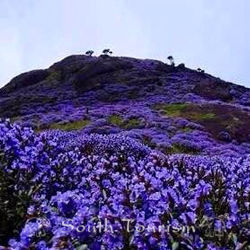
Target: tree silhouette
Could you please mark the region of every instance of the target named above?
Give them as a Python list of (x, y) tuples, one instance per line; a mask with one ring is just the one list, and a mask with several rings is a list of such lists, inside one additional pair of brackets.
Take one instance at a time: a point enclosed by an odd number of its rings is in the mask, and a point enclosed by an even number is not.
[(88, 50), (85, 54), (89, 56), (92, 56), (94, 53), (94, 51), (92, 50)]
[(173, 56), (170, 55), (170, 57), (169, 55), (167, 59), (171, 62), (169, 63), (173, 66), (175, 66), (175, 64)]
[(205, 73), (205, 70), (203, 70), (200, 68), (198, 68), (197, 71), (201, 73)]
[(105, 49), (102, 51), (103, 55), (107, 56), (112, 54), (113, 52), (109, 49)]

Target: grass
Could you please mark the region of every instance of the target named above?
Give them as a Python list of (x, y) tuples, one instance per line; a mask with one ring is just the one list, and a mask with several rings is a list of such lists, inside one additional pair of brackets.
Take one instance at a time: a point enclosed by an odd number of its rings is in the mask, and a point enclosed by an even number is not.
[(52, 123), (49, 128), (52, 129), (57, 129), (67, 131), (78, 130), (88, 125), (91, 122), (88, 120), (80, 120), (76, 121), (64, 124)]
[(171, 117), (181, 117), (195, 121), (202, 121), (211, 120), (215, 118), (215, 114), (212, 112), (208, 112), (208, 110), (204, 109), (197, 109), (197, 105), (191, 104), (180, 103), (176, 103), (174, 104), (164, 104), (156, 105), (155, 108), (156, 110), (160, 110), (163, 114), (168, 116)]
[(190, 113), (190, 115), (189, 116), (191, 120), (197, 121), (201, 121), (210, 120), (215, 118), (215, 114), (213, 113), (199, 113), (193, 112), (195, 113)]
[(119, 127), (121, 127), (123, 123), (123, 120), (121, 116), (117, 115), (111, 115), (110, 117), (109, 115), (108, 122)]
[(196, 123), (201, 124), (205, 128), (207, 132), (211, 133), (214, 138), (221, 140), (218, 136), (221, 131), (226, 131), (231, 135), (232, 139), (236, 139), (237, 141), (242, 142), (248, 141), (248, 136), (250, 133), (250, 115), (247, 113), (235, 107), (228, 105), (208, 104), (204, 104), (178, 103), (173, 104), (159, 104), (154, 106), (153, 108), (158, 111), (161, 115), (174, 118), (180, 117)]
[(176, 143), (174, 144), (173, 144), (171, 149), (166, 153), (173, 154), (179, 154), (177, 153), (186, 154), (194, 154), (192, 155), (199, 154), (200, 152), (200, 151), (190, 147), (186, 147), (182, 145)]
[(109, 115), (108, 121), (109, 123), (119, 127), (123, 129), (128, 129), (137, 128), (140, 124), (140, 122), (138, 118), (132, 118), (127, 121), (124, 120), (121, 116), (117, 115), (111, 115), (110, 117)]
[(128, 119), (130, 120), (126, 123), (125, 123), (123, 127), (126, 129), (128, 129), (137, 128), (140, 124), (140, 122), (138, 118), (131, 118), (133, 119)]
[(165, 114), (166, 115), (173, 117), (177, 117), (181, 116), (182, 113), (185, 112), (186, 108), (187, 108), (187, 104), (179, 103), (175, 103), (177, 104), (163, 104), (157, 105), (156, 104), (155, 109), (160, 110), (162, 110)]
[(192, 129), (187, 127), (188, 128), (186, 128), (179, 129), (179, 131), (186, 133), (191, 132), (194, 130)]

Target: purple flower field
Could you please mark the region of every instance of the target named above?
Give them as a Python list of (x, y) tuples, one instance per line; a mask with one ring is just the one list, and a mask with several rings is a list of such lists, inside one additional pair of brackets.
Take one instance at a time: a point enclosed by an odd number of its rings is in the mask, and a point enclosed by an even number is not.
[(246, 249), (250, 242), (250, 156), (237, 157), (172, 155), (166, 156), (147, 147), (135, 140), (121, 135), (94, 135), (89, 136), (59, 131), (53, 131), (36, 134), (30, 129), (11, 124), (3, 120), (0, 124), (1, 200), (1, 241), (6, 242), (9, 247), (0, 249), (140, 249)]
[(93, 250), (232, 250), (250, 249), (250, 90), (203, 73), (180, 66), (174, 67), (155, 60), (144, 60), (122, 57), (95, 57), (78, 55), (69, 57), (53, 65), (49, 69), (32, 71), (16, 77), (0, 90), (0, 217), (0, 250), (56, 250), (60, 249)]

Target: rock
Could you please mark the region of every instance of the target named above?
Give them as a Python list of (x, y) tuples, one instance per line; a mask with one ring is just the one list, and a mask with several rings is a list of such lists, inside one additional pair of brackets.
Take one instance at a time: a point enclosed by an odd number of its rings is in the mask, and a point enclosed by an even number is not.
[(88, 64), (78, 72), (77, 72), (75, 76), (74, 75), (73, 83), (78, 92), (82, 92), (93, 89), (100, 88), (102, 83), (106, 81), (107, 81), (108, 77), (110, 77), (110, 74), (120, 70), (127, 70), (132, 68), (133, 66), (132, 64), (118, 59), (116, 58), (107, 58), (105, 59), (101, 59), (97, 61), (91, 62)]
[(34, 85), (46, 79), (49, 75), (49, 74), (48, 70), (34, 70), (29, 72), (21, 74), (12, 79), (1, 91), (2, 92), (7, 93), (9, 92), (18, 90), (28, 86)]

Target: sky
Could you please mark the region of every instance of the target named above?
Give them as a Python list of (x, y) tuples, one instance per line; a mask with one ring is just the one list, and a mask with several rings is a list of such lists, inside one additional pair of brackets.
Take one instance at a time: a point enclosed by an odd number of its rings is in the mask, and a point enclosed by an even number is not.
[(21, 73), (35, 69), (46, 68), (67, 56), (74, 54), (82, 54), (91, 49), (98, 56), (104, 48), (109, 48), (118, 56), (126, 56), (155, 59), (166, 62), (169, 55), (173, 56), (177, 64), (184, 63), (188, 67), (195, 69), (199, 67), (209, 73), (225, 80), (250, 87), (250, 0), (244, 0), (0, 0), (0, 87), (4, 86), (15, 76)]

